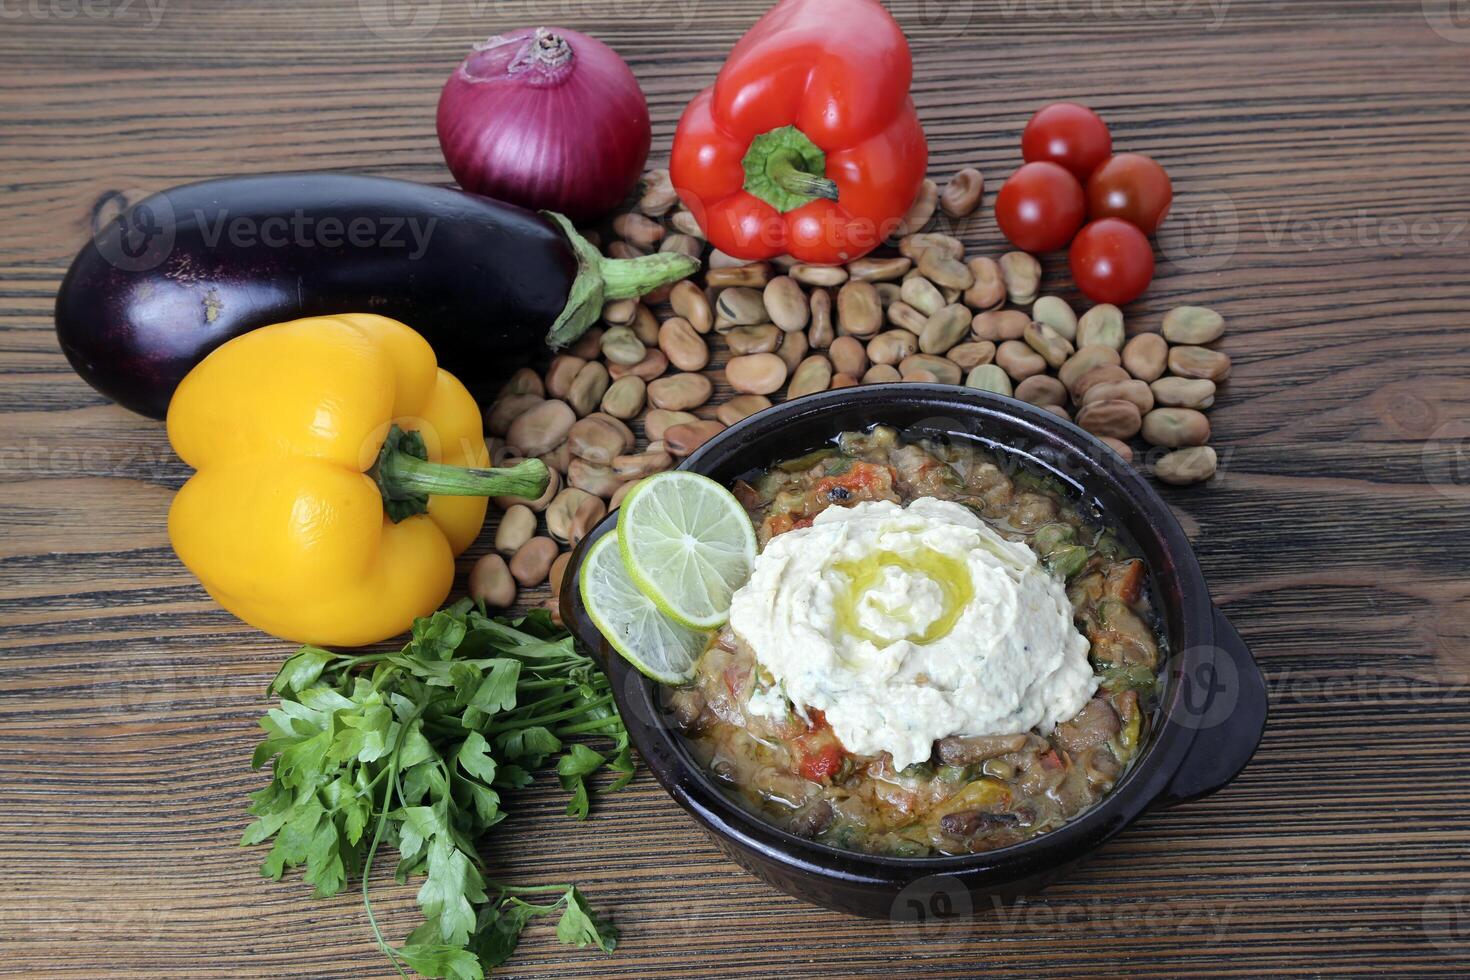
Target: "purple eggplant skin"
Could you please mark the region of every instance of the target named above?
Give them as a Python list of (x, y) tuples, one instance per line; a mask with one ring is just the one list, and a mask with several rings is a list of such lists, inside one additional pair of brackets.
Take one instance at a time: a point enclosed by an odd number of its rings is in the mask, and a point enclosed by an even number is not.
[(546, 216), (458, 190), (384, 178), (326, 174), (293, 174), (211, 180), (175, 188), (140, 201), (103, 227), (73, 261), (58, 294), (55, 315), (59, 345), (78, 374), (101, 393), (134, 412), (163, 419), (173, 392), (188, 371), (223, 342), (260, 326), (316, 315), (376, 313), (401, 321), (427, 337), (443, 366), (475, 390), (487, 387), (544, 349), (547, 332), (563, 312), (579, 268), (577, 253), (560, 227)]

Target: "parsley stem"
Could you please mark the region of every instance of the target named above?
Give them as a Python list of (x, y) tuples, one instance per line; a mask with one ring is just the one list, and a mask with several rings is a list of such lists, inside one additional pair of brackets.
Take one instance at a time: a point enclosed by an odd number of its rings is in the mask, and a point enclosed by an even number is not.
[(364, 907), (373, 934), (379, 948), (390, 960), (401, 977), (408, 980), (398, 954), (385, 939), (373, 913), (369, 893), (370, 880), (373, 863), (387, 824), (394, 793), (397, 787), (397, 778), (402, 749), (407, 733), (428, 707), (427, 703), (419, 706), (409, 720), (400, 727), (388, 768), (388, 782), (373, 839), (366, 857), (361, 876), (361, 890)]
[(612, 695), (606, 695), (595, 700), (550, 714), (532, 718), (519, 719), (492, 726), (484, 730), (484, 734), (497, 734), (504, 731), (520, 729), (527, 727), (552, 723), (580, 716), (612, 702)]
[(554, 733), (559, 737), (608, 731), (618, 731), (622, 726), (622, 720), (617, 715), (610, 715), (604, 718), (595, 719), (557, 728)]

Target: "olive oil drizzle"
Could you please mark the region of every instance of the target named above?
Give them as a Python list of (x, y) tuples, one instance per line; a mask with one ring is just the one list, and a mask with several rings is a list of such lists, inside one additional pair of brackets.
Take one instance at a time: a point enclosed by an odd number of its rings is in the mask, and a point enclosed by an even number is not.
[[(847, 579), (847, 586), (836, 599), (835, 610), (836, 624), (841, 631), (883, 648), (895, 641), (874, 634), (861, 625), (858, 608), (864, 596), (882, 582), (884, 569), (891, 568), (925, 577), (937, 585), (943, 595), (942, 612), (920, 635), (905, 638), (920, 646), (937, 641), (950, 633), (974, 595), (969, 569), (963, 559), (925, 548), (903, 555), (892, 551), (878, 551), (859, 559), (833, 563), (832, 568)], [(887, 609), (889, 613), (902, 620), (906, 619), (901, 610)]]

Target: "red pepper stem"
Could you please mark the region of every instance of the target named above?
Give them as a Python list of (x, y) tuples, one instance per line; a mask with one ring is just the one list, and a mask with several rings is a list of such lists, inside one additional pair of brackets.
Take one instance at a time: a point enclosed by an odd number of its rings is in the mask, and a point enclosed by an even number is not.
[(814, 199), (818, 198), (835, 201), (839, 199), (838, 186), (833, 180), (799, 169), (800, 158), (795, 152), (781, 151), (772, 156), (767, 166), (767, 174), (787, 192)]

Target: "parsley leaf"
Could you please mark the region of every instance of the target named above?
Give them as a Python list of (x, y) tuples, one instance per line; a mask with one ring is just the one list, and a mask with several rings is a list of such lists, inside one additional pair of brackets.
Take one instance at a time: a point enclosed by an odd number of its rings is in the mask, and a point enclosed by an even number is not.
[[(612, 951), (617, 931), (594, 915), (574, 885), (515, 887), (485, 880), (475, 840), (505, 817), (499, 791), (527, 786), (538, 768), (555, 756), (557, 777), (570, 795), (567, 813), (585, 819), (589, 808), (588, 780), (604, 768), (615, 774), (608, 791), (624, 787), (634, 774), (627, 732), (617, 715), (606, 677), (541, 610), (517, 620), (493, 619), (466, 600), (417, 621), (403, 650), (354, 656), (305, 645), (282, 666), (269, 688), (280, 700), (259, 722), (265, 734), (251, 761), (256, 769), (271, 763), (272, 782), (250, 796), (253, 820), (242, 836), (242, 845), (272, 844), (261, 873), (277, 880), (298, 867), (319, 896), (338, 894), (352, 877), (362, 881), (364, 907), (374, 936), (397, 970), (453, 980), (479, 980), (511, 956), (527, 923), (538, 917), (559, 915), (556, 933), (561, 942)], [(398, 850), (397, 880), (423, 875), (416, 897), (425, 921), (395, 948), (381, 935), (365, 885), (380, 844)], [(605, 738), (613, 744), (609, 755), (585, 744), (585, 738)]]

